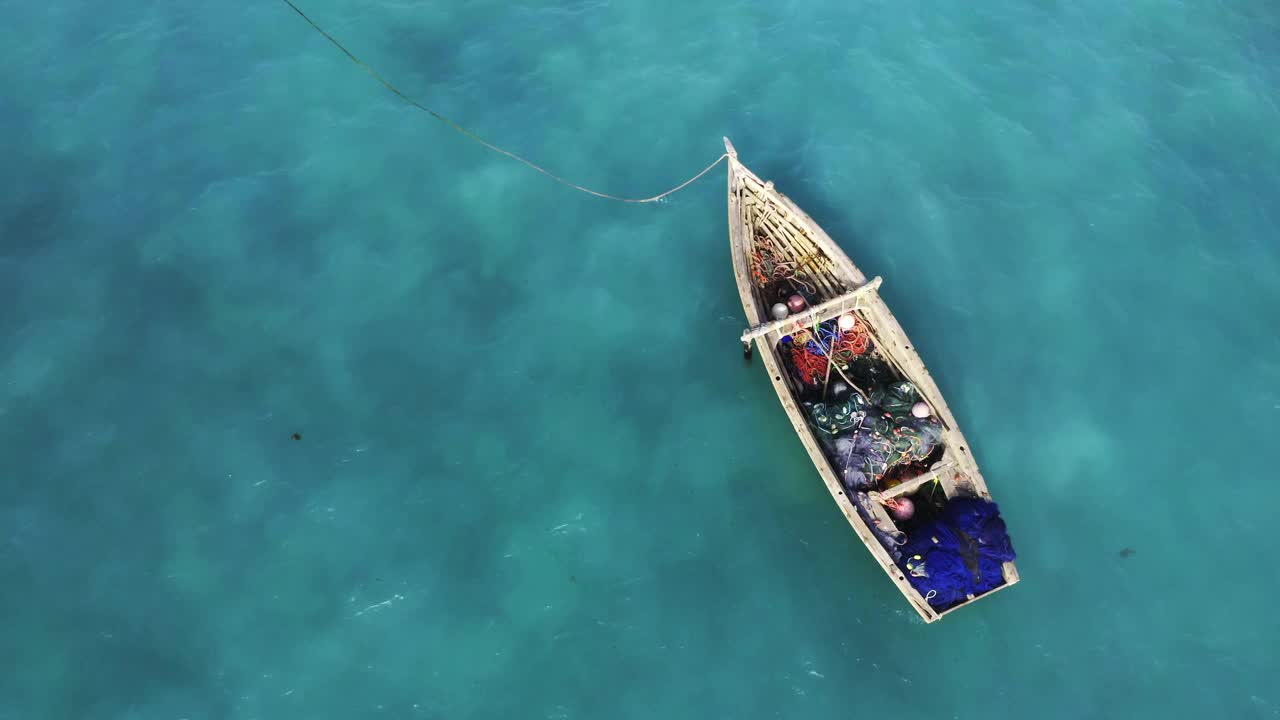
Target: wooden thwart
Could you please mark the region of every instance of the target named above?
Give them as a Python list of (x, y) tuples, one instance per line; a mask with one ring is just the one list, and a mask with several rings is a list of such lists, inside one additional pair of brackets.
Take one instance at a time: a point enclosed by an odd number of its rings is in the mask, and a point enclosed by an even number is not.
[(941, 479), (943, 473), (954, 470), (954, 463), (949, 463), (933, 470), (927, 471), (916, 477), (882, 492), (873, 492), (869, 495), (877, 501), (881, 501), (909, 494), (925, 484), (936, 479)]
[(783, 319), (765, 323), (744, 331), (741, 337), (741, 342), (748, 343), (755, 339), (783, 329), (807, 326), (830, 318), (854, 307), (854, 303), (861, 297), (878, 289), (882, 283), (882, 278), (878, 276), (869, 282), (857, 288), (811, 308)]

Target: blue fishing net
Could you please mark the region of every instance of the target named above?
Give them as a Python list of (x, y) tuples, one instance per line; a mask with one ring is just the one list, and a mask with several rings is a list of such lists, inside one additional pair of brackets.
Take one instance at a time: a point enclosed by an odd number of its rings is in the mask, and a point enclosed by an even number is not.
[(950, 500), (934, 520), (914, 530), (908, 540), (901, 548), (900, 564), (912, 584), (933, 607), (945, 608), (963, 601), (970, 595), (980, 595), (1004, 584), (1002, 563), (1016, 558), (1006, 527), (995, 503), (973, 497), (958, 497)]

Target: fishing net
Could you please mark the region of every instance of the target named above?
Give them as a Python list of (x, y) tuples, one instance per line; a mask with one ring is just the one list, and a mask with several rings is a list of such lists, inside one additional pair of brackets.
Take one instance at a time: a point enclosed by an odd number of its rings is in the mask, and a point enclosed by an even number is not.
[(873, 353), (867, 353), (853, 359), (845, 371), (845, 376), (860, 387), (869, 388), (894, 381), (897, 377), (888, 364)]
[(830, 403), (813, 403), (808, 407), (810, 418), (816, 428), (821, 432), (831, 436), (835, 436), (858, 427), (866, 420), (867, 410), (867, 403), (860, 395), (848, 394), (844, 400)]
[(813, 402), (805, 404), (811, 423), (818, 431), (828, 458), (845, 486), (851, 490), (864, 490), (876, 487), (892, 470), (910, 464), (924, 462), (941, 444), (943, 430), (935, 417), (917, 418), (910, 413), (911, 406), (919, 400), (919, 393), (909, 381), (896, 381), (871, 389), (869, 400), (853, 392), (832, 402)]
[(913, 384), (907, 381), (900, 381), (879, 385), (871, 394), (871, 401), (886, 412), (895, 417), (910, 414), (914, 404), (920, 400), (919, 394)]
[[(867, 359), (873, 348), (869, 330), (863, 321), (855, 316), (849, 315), (854, 320), (850, 328), (842, 330), (837, 319), (825, 321), (812, 328), (804, 328), (782, 338), (779, 344), (780, 353), (791, 375), (805, 387), (819, 387), (831, 381), (833, 376), (838, 379), (845, 375), (855, 363), (869, 364), (863, 360)], [(834, 360), (834, 368), (829, 367)]]
[(913, 532), (911, 538), (902, 546), (898, 562), (908, 576), (909, 581), (933, 607), (945, 608), (963, 601), (970, 595), (978, 595), (1003, 585), (1003, 563), (1015, 559), (1016, 555), (996, 504), (976, 497), (958, 497), (950, 500), (937, 518)]
[(915, 418), (911, 408), (922, 399), (915, 385), (900, 378), (874, 350), (869, 330), (860, 317), (849, 315), (842, 330), (838, 317), (797, 331), (780, 339), (778, 349), (788, 373), (797, 381), (801, 402), (822, 443), (827, 457), (847, 488), (860, 490), (874, 488), (894, 469), (925, 461), (941, 445), (942, 429), (935, 417)]

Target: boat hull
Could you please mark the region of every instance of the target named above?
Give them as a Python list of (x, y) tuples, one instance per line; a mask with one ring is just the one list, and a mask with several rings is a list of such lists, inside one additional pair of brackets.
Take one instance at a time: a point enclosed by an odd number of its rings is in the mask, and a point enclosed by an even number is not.
[[(761, 296), (748, 261), (753, 234), (763, 230), (786, 233), (797, 254), (822, 255), (825, 269), (821, 281), (814, 281), (831, 297), (824, 305), (849, 305), (836, 311), (854, 313), (874, 327), (878, 350), (888, 358), (901, 375), (912, 382), (929, 403), (945, 431), (946, 455), (934, 477), (949, 494), (992, 499), (970, 450), (936, 384), (897, 321), (877, 293), (878, 281), (869, 284), (865, 275), (798, 205), (744, 167), (726, 138), (729, 155), (728, 216), (734, 272), (747, 321), (761, 335), (744, 334), (744, 342), (752, 342), (781, 403), (800, 440), (836, 504), (867, 549), (922, 619), (930, 623), (969, 603), (975, 597), (943, 610), (936, 609), (916, 590), (873, 531), (835, 472), (798, 398), (776, 340), (786, 332), (786, 321), (775, 321)], [(995, 589), (1002, 589), (1018, 582), (1017, 568), (1011, 560), (1004, 564), (1004, 583)], [(872, 522), (883, 522), (872, 514)], [(886, 514), (879, 517), (891, 524)]]

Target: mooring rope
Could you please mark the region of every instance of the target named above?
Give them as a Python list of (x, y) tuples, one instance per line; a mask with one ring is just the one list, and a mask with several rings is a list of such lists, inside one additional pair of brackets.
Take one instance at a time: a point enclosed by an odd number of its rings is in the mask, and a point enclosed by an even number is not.
[(560, 183), (585, 193), (602, 198), (629, 203), (649, 203), (658, 201), (682, 189), (700, 178), (729, 156), (726, 152), (700, 172), (679, 185), (655, 196), (644, 198), (626, 198), (596, 191), (571, 182), (555, 174), (517, 154), (490, 143), (449, 118), (411, 98), (385, 79), (373, 68), (361, 60), (336, 39), (322, 28), (305, 13), (291, 0), (282, 0), (291, 8), (317, 32), (325, 38), (373, 78), (409, 105), (432, 116), (452, 129), (487, 148), (515, 160)]

